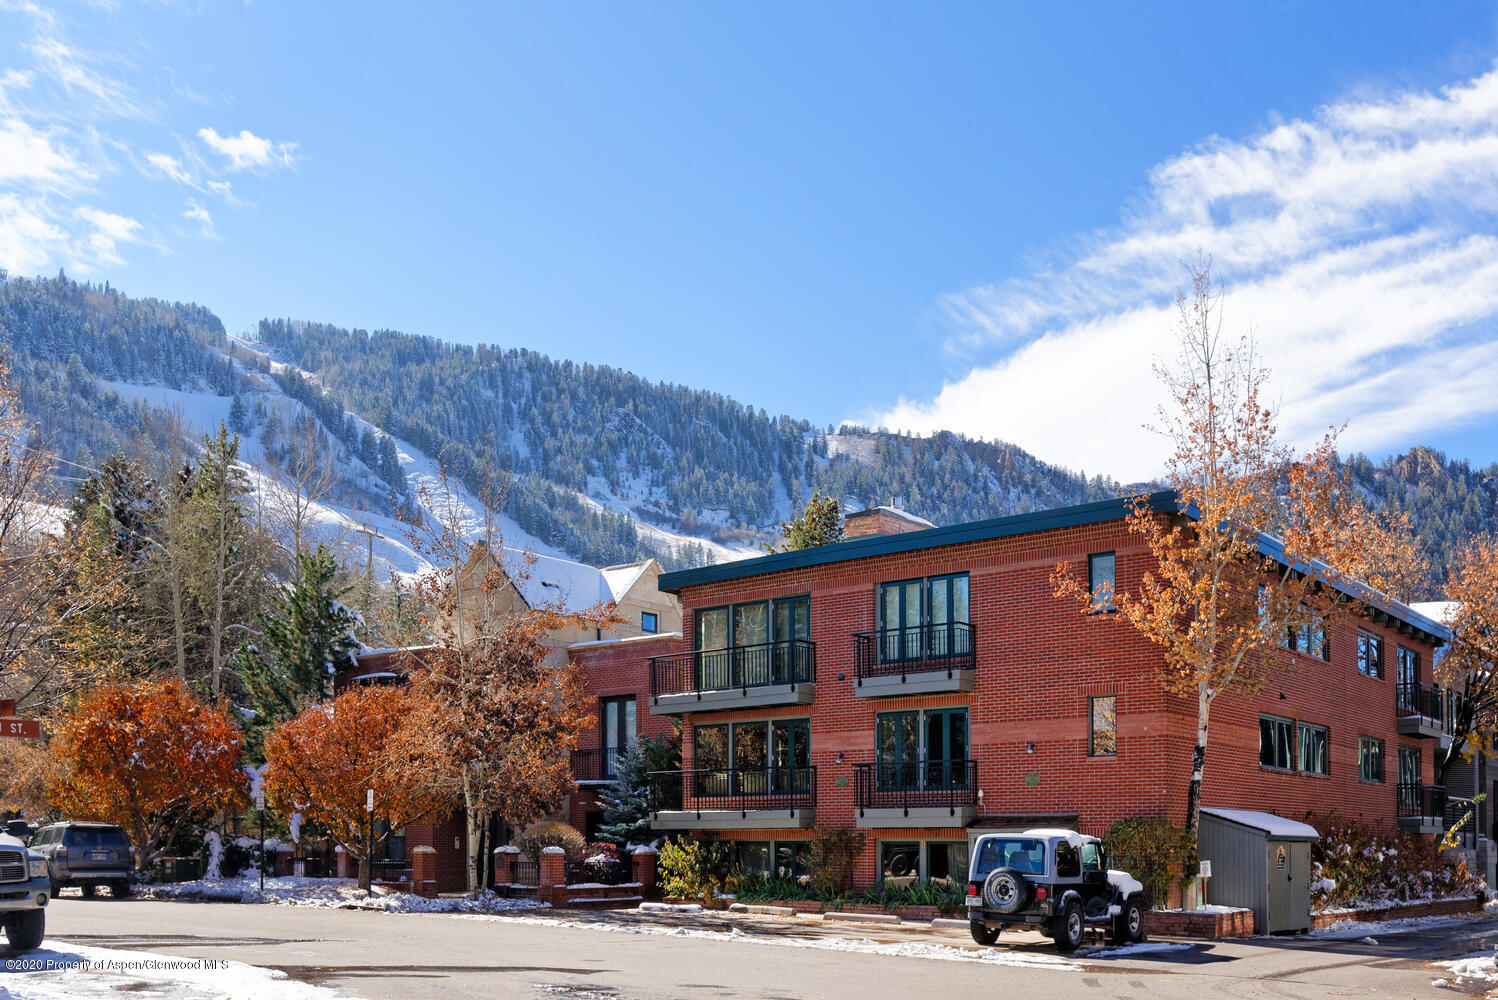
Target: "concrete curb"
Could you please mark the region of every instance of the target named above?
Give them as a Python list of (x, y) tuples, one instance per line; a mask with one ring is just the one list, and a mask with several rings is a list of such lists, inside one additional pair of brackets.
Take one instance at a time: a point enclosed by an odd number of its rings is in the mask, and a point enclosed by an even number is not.
[(822, 914), (823, 921), (839, 921), (886, 924), (901, 924), (900, 918), (896, 914), (874, 913), (842, 912), (826, 912)]

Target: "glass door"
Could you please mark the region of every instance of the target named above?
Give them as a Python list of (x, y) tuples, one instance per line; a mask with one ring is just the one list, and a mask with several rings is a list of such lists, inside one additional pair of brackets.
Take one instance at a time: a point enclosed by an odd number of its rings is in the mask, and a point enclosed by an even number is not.
[(770, 664), (768, 644), (770, 640), (770, 622), (767, 603), (762, 602), (733, 606), (734, 676), (730, 687), (762, 685), (769, 683)]
[(776, 720), (772, 725), (772, 748), (773, 756), (772, 789), (776, 794), (805, 793), (810, 791), (810, 723), (808, 719)]
[(695, 690), (720, 690), (729, 687), (729, 613), (727, 608), (717, 608), (697, 612), (694, 635), (696, 651), (694, 658)]
[(767, 725), (763, 722), (733, 724), (730, 743), (732, 772), (734, 776), (736, 793), (742, 795), (764, 795), (768, 790), (769, 756), (767, 742)]
[(966, 626), (969, 622), (969, 577), (965, 573), (931, 579), (928, 584), (930, 637), (930, 655), (934, 657), (964, 655), (969, 652), (969, 629), (954, 627), (959, 625)]
[(881, 713), (876, 719), (876, 762), (877, 784), (880, 789), (902, 789), (916, 787), (918, 782), (919, 738), (918, 712)]
[(920, 659), (922, 651), (921, 633), (922, 615), (922, 582), (916, 580), (897, 583), (884, 584), (881, 589), (881, 623), (883, 643), (881, 650), (881, 662), (900, 662)]
[(773, 630), (771, 641), (777, 644), (774, 648), (774, 674), (773, 683), (780, 684), (790, 683), (805, 677), (806, 659), (810, 652), (802, 645), (790, 645), (790, 640), (810, 640), (810, 601), (808, 596), (797, 597), (780, 599), (773, 602), (772, 620)]
[(616, 777), (617, 758), (630, 750), (634, 743), (636, 734), (636, 701), (634, 696), (602, 698), (602, 749), (601, 776), (607, 780)]
[(968, 710), (963, 708), (928, 711), (925, 719), (926, 759), (925, 788), (964, 788), (967, 780), (965, 763), (968, 749)]
[(1418, 660), (1415, 654), (1401, 646), (1397, 649), (1396, 660), (1396, 689), (1399, 708), (1404, 712), (1413, 713), (1419, 710), (1417, 690), (1415, 686), (1418, 680)]
[(1422, 806), (1419, 800), (1420, 768), (1420, 753), (1418, 749), (1400, 745), (1398, 752), (1398, 783), (1397, 788), (1401, 806), (1410, 809)]

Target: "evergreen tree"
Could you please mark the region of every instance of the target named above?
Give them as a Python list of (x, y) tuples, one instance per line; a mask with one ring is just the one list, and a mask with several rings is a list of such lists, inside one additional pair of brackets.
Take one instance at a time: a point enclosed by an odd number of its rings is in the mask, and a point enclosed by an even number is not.
[(319, 543), (314, 549), (297, 555), (297, 573), (292, 581), (276, 589), (269, 598), (269, 610), (256, 613), (263, 635), (263, 653), (283, 690), (294, 693), (297, 701), (320, 699), (329, 692), (333, 673), (359, 645), (353, 634), (360, 623), (357, 616), (339, 601), (349, 589), (335, 590), (334, 580), (339, 567), (331, 550)]
[(245, 433), (248, 429), (248, 410), (241, 396), (237, 392), (233, 398), (228, 418), (229, 428), (238, 433)]
[(822, 496), (818, 490), (806, 505), (801, 516), (781, 525), (781, 530), (785, 542), (778, 548), (767, 543), (764, 548), (769, 552), (782, 552), (804, 549), (839, 542), (844, 537), (839, 503), (835, 496)]
[(614, 764), (616, 781), (599, 792), (598, 799), (603, 808), (598, 834), (600, 839), (626, 848), (632, 844), (648, 844), (652, 841), (650, 772), (653, 768), (652, 741), (641, 739), (618, 756)]

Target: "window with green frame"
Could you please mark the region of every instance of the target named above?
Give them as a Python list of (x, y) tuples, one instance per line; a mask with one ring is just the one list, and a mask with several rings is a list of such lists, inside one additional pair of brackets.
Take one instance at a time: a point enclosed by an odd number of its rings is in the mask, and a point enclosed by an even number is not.
[(882, 637), (879, 653), (881, 662), (888, 663), (910, 661), (970, 653), (970, 584), (967, 572), (881, 584), (877, 612)]
[(1298, 724), (1298, 748), (1299, 752), (1298, 769), (1306, 773), (1329, 775), (1329, 730), (1323, 726), (1303, 722)]
[(1293, 722), (1288, 719), (1269, 716), (1260, 716), (1260, 763), (1263, 767), (1281, 770), (1292, 770), (1294, 757), (1292, 738), (1293, 734)]
[(810, 640), (810, 598), (806, 594), (769, 600), (743, 603), (696, 610), (694, 633), (696, 682), (698, 690), (727, 690), (735, 687), (785, 683), (804, 680), (811, 654), (805, 643), (793, 643), (792, 640)]
[(969, 710), (965, 707), (951, 708), (878, 713), (875, 722), (876, 778), (880, 789), (931, 788), (963, 788), (968, 784), (967, 762), (969, 751)]
[(724, 795), (801, 794), (810, 791), (810, 719), (791, 718), (693, 726), (694, 768), (697, 772), (695, 793), (702, 796)]
[(1362, 781), (1383, 783), (1384, 779), (1383, 753), (1384, 745), (1382, 740), (1366, 736), (1359, 736), (1359, 777)]

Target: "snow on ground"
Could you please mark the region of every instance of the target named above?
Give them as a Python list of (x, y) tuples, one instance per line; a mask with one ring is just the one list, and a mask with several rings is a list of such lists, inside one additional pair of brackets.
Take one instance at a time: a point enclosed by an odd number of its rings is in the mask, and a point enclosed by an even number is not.
[(599, 932), (635, 934), (721, 941), (783, 947), (964, 962), (1002, 966), (1049, 969), (1057, 971), (1082, 971), (1081, 965), (1060, 957), (991, 949), (977, 950), (920, 942), (884, 943), (871, 940), (836, 937), (765, 937), (745, 933), (736, 927), (729, 931), (723, 931), (633, 923), (570, 920), (562, 918), (494, 916), (469, 919), (511, 920), (534, 925), (570, 928)]
[(183, 958), (144, 952), (88, 947), (48, 939), (41, 949), (8, 958), (0, 964), (0, 998), (7, 1000), (99, 1000), (131, 995), (150, 997), (154, 1000), (216, 1000), (229, 996), (237, 1000), (332, 1000), (340, 995), (331, 990), (289, 980), (283, 972), (222, 960)]
[(1335, 940), (1352, 940), (1382, 934), (1395, 934), (1435, 927), (1451, 926), (1483, 918), (1484, 914), (1479, 912), (1459, 915), (1406, 918), (1382, 921), (1346, 921), (1310, 931), (1307, 937)]
[(1437, 986), (1462, 986), (1467, 980), (1479, 983), (1498, 983), (1498, 965), (1492, 952), (1480, 952), (1467, 955), (1458, 959), (1431, 963), (1437, 966), (1450, 970), (1452, 982), (1447, 979), (1438, 979), (1432, 983)]
[(266, 878), (262, 897), (258, 876), (141, 886), (136, 894), (143, 899), (197, 899), (329, 908), (366, 909), (397, 913), (469, 913), (484, 914), (549, 908), (549, 904), (526, 898), (505, 898), (486, 892), (477, 899), (459, 898), (429, 899), (376, 886), (372, 895), (360, 890), (355, 880), (297, 877)]
[(1079, 950), (1076, 954), (1090, 957), (1107, 958), (1127, 957), (1142, 954), (1190, 951), (1195, 946), (1185, 943), (1161, 942), (1145, 942), (1115, 947), (1101, 947)]

